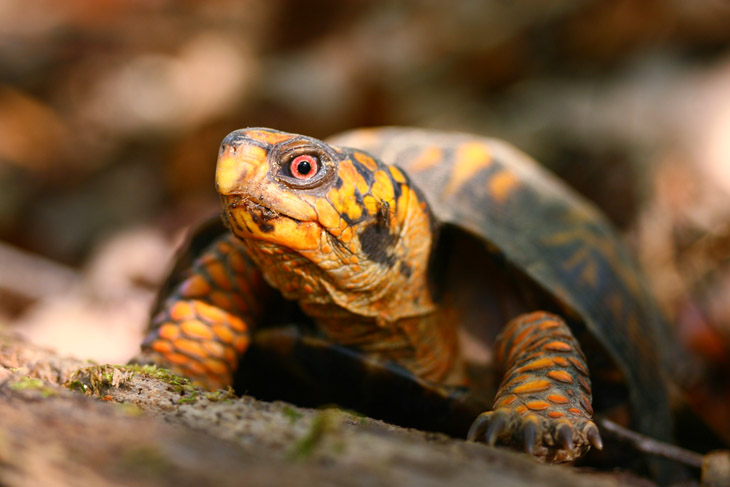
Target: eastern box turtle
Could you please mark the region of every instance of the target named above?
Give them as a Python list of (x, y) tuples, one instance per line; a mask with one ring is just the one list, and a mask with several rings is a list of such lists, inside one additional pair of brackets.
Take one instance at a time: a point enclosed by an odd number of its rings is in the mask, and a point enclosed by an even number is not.
[[(246, 128), (229, 133), (220, 146), (216, 177), (225, 228), (214, 221), (198, 232), (161, 293), (138, 361), (154, 362), (187, 377), (208, 390), (226, 386), (245, 376), (241, 390), (250, 391), (257, 385), (290, 401), (295, 393), (316, 395), (389, 418), (400, 417), (423, 428), (448, 430), (446, 417), (458, 416), (462, 434), (476, 440), (513, 446), (546, 461), (571, 461), (603, 443), (592, 417), (594, 407), (625, 418), (638, 430), (661, 440), (671, 437), (671, 421), (661, 355), (671, 345), (667, 331), (631, 259), (606, 220), (593, 207), (520, 152), (502, 141), (470, 135), (403, 128), (362, 129), (336, 136), (328, 142), (265, 128)], [(279, 387), (277, 367), (289, 373), (290, 385)], [(498, 388), (489, 385), (493, 370), (500, 371)], [(493, 405), (474, 410), (484, 396), (489, 396)]]

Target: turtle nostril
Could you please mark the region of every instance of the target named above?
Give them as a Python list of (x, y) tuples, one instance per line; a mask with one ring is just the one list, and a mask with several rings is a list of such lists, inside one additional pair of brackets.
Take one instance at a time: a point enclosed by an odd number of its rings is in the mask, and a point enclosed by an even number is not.
[(231, 143), (223, 142), (219, 148), (219, 157), (230, 156), (235, 156), (239, 151), (239, 145), (235, 143)]

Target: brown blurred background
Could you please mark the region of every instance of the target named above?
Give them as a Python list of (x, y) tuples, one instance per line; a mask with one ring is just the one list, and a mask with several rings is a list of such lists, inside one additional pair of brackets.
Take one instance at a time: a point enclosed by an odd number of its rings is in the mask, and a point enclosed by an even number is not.
[(523, 0), (401, 1), (185, 0), (3, 0), (0, 4), (0, 325), (79, 357), (122, 363), (137, 350), (150, 301), (185, 228), (216, 211), (213, 175), (218, 143), (231, 130), (245, 126), (266, 126), (321, 137), (355, 126), (397, 124), (476, 132), (505, 138), (537, 158), (601, 207), (622, 232), (648, 272), (652, 287), (683, 341), (697, 351), (714, 372), (727, 370), (730, 328), (730, 3), (726, 0)]

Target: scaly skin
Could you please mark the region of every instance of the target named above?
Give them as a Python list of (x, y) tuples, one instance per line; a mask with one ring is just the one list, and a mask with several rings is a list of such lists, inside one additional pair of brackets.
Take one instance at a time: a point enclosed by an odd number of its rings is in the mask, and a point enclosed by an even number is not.
[(260, 272), (243, 251), (241, 243), (230, 234), (210, 245), (195, 261), (182, 280), (167, 297), (160, 310), (151, 320), (148, 333), (142, 345), (142, 353), (135, 362), (160, 364), (210, 390), (221, 388), (230, 384), (239, 358), (248, 348), (251, 332), (264, 308), (270, 289), (265, 286)]
[(497, 440), (517, 448), (522, 448), (539, 459), (557, 462), (571, 461), (587, 452), (591, 444), (600, 449), (602, 444), (598, 430), (592, 421), (591, 388), (585, 359), (577, 341), (564, 321), (558, 316), (543, 311), (521, 315), (510, 321), (497, 338), (497, 355), (495, 360), (505, 371), (503, 379), (495, 398), (493, 410), (479, 415), (468, 434), (470, 440), (484, 439), (488, 444), (495, 444)]
[[(142, 350), (154, 361), (191, 377), (207, 389), (229, 384), (239, 356), (244, 353), (258, 314), (256, 303), (264, 303), (261, 286), (255, 285), (259, 275), (287, 299), (297, 301), (303, 311), (314, 319), (323, 335), (335, 343), (356, 348), (379, 360), (396, 362), (423, 379), (443, 384), (465, 384), (465, 379), (456, 338), (457, 325), (441, 314), (428, 289), (427, 270), (436, 226), (427, 203), (403, 172), (355, 149), (332, 146), (311, 138), (263, 128), (236, 130), (222, 142), (215, 183), (221, 197), (224, 221), (237, 240), (220, 242), (204, 253), (153, 323)], [(586, 452), (589, 442), (600, 448), (600, 439), (590, 417), (590, 384), (581, 350), (565, 324), (557, 317), (541, 314), (512, 320), (498, 343), (499, 355), (507, 373), (495, 403), (496, 411), (479, 416), (469, 437), (516, 446), (549, 461), (568, 461)], [(514, 375), (529, 365), (541, 364), (527, 375)], [(209, 305), (218, 307), (219, 314), (199, 311)], [(563, 344), (562, 350), (543, 345), (545, 341)], [(211, 353), (223, 345), (223, 353)]]

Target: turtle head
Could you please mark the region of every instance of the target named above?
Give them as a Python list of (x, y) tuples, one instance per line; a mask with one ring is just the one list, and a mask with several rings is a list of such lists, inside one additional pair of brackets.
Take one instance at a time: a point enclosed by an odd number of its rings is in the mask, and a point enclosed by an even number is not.
[[(330, 296), (334, 302), (358, 314), (383, 315), (389, 320), (400, 312), (385, 304), (394, 285), (402, 285), (425, 273), (432, 237), (430, 212), (426, 203), (411, 186), (407, 178), (397, 167), (388, 165), (365, 153), (354, 149), (332, 146), (314, 138), (262, 128), (248, 128), (232, 132), (222, 141), (216, 172), (216, 186), (222, 200), (224, 221), (230, 230), (243, 242), (252, 258), (257, 261), (269, 283), (280, 290), (288, 299), (322, 301), (324, 295)], [(414, 290), (430, 303), (427, 291)]]

